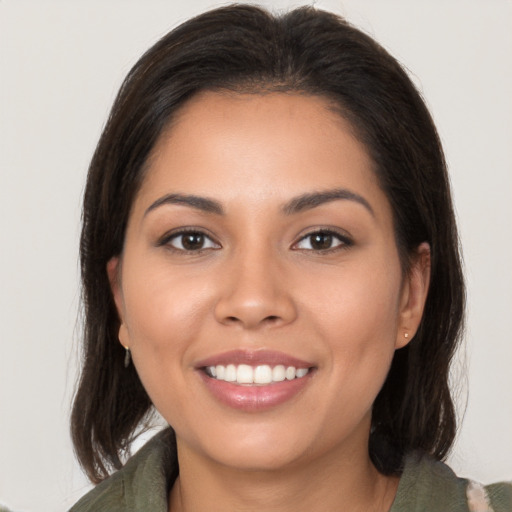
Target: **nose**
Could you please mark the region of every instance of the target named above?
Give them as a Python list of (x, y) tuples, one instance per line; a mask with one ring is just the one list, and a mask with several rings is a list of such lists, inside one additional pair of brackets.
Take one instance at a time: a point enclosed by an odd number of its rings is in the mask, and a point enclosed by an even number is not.
[(281, 326), (293, 322), (297, 315), (296, 306), (292, 298), (292, 285), (287, 278), (287, 273), (275, 255), (267, 254), (271, 251), (245, 252), (240, 251), (238, 255), (226, 263), (226, 270), (219, 277), (222, 282), (220, 295), (215, 306), (215, 316), (217, 321), (225, 325), (239, 325), (245, 329), (252, 330), (268, 326)]

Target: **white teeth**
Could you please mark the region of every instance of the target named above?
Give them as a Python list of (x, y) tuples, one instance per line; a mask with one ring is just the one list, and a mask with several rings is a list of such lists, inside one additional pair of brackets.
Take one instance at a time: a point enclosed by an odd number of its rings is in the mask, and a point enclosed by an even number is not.
[(215, 368), (215, 375), (212, 374), (213, 377), (215, 377), (220, 380), (224, 380), (225, 374), (225, 367), (221, 365), (217, 365)]
[(292, 380), (295, 378), (296, 374), (296, 369), (293, 367), (287, 367), (285, 372), (285, 376), (287, 380)]
[(239, 384), (269, 384), (273, 382), (281, 382), (285, 380), (292, 380), (306, 376), (309, 372), (309, 368), (296, 368), (292, 366), (276, 365), (274, 368), (269, 365), (259, 365), (255, 367), (245, 364), (236, 365), (230, 364), (226, 366), (222, 365), (210, 366), (206, 368), (206, 373), (211, 377), (216, 379)]
[(272, 370), (270, 366), (266, 365), (260, 365), (255, 368), (254, 373), (254, 383), (259, 384), (267, 384), (272, 382)]
[(254, 372), (251, 366), (243, 364), (238, 366), (236, 374), (237, 376), (236, 381), (241, 384), (250, 384), (254, 382)]
[(280, 382), (285, 380), (285, 368), (283, 365), (279, 365), (275, 367), (274, 367), (272, 371), (272, 380), (275, 382)]
[(230, 382), (235, 382), (237, 379), (237, 370), (235, 365), (231, 364), (226, 367), (226, 369), (224, 379), (225, 381)]

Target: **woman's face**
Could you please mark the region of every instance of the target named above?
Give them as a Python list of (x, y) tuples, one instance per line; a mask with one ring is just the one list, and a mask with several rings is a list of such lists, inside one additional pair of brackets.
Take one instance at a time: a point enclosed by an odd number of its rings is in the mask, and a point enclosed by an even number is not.
[(395, 242), (391, 208), (372, 170), (372, 163), (364, 147), (354, 138), (350, 126), (320, 97), (279, 93), (247, 95), (209, 92), (201, 94), (188, 103), (155, 147), (145, 179), (130, 213), (123, 254), (109, 263), (108, 270), (121, 319), (120, 342), (130, 348), (139, 377), (157, 409), (176, 430), (179, 451), (237, 468), (273, 469), (367, 448), (372, 404), (386, 377), (395, 350), (411, 339), (419, 322), (428, 285), (428, 248), (423, 246), (409, 277), (403, 275)]

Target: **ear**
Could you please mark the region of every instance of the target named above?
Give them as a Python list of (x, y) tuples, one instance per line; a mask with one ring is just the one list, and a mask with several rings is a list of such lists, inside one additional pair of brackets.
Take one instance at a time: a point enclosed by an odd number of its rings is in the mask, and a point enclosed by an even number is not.
[(405, 277), (402, 290), (397, 337), (395, 348), (401, 348), (408, 344), (414, 337), (421, 321), (429, 289), (431, 268), (430, 246), (426, 241), (418, 246), (411, 260), (409, 272)]
[(120, 323), (118, 338), (124, 348), (129, 348), (130, 344), (128, 339), (128, 335), (125, 323), (124, 322), (124, 303), (122, 295), (121, 282), (120, 276), (121, 276), (121, 258), (117, 256), (110, 259), (107, 264), (107, 268), (106, 268), (111, 290), (119, 317)]

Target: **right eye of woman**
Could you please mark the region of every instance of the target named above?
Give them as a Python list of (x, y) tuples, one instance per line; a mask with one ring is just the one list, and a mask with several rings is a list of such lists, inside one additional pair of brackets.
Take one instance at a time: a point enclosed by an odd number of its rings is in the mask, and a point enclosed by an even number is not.
[(160, 245), (169, 247), (176, 251), (189, 252), (199, 252), (210, 249), (219, 249), (220, 245), (214, 241), (207, 235), (204, 232), (196, 230), (186, 230), (182, 231), (176, 232), (165, 237), (160, 243)]
[(322, 229), (318, 229), (303, 236), (298, 242), (294, 244), (293, 248), (297, 250), (309, 251), (313, 251), (317, 253), (329, 253), (345, 249), (353, 245), (352, 240), (345, 235), (331, 229), (324, 228)]

